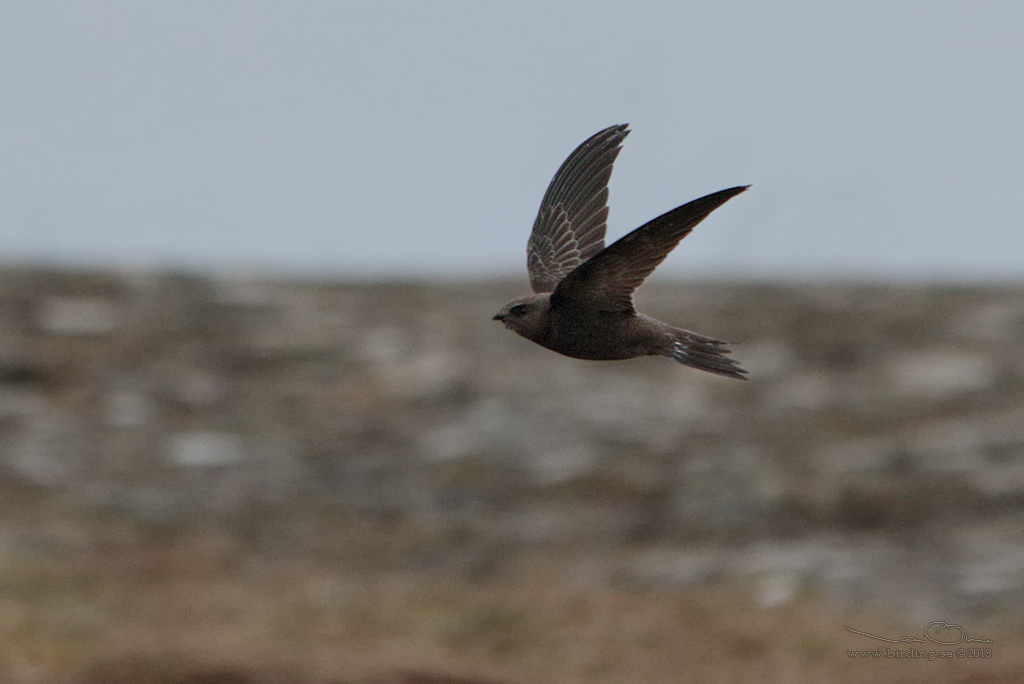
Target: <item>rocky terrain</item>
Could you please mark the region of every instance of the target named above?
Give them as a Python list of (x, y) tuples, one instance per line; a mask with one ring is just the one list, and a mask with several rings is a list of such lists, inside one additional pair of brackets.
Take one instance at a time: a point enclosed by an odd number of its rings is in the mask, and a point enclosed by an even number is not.
[[(361, 283), (274, 281), (227, 275), (62, 272), (25, 268), (0, 270), (0, 483), (8, 503), (24, 496), (69, 519), (116, 520), (172, 532), (207, 524), (269, 555), (322, 549), (324, 519), (345, 535), (365, 524), (394, 530), (387, 543), (352, 543), (348, 563), (387, 572), (488, 580), (512, 571), (524, 553), (567, 559), (568, 578), (581, 586), (638, 586), (677, 590), (735, 581), (749, 586), (755, 606), (782, 606), (811, 594), (837, 606), (874, 606), (920, 624), (949, 617), (1024, 616), (1024, 287), (821, 284), (650, 284), (639, 292), (638, 309), (729, 342), (752, 377), (747, 383), (704, 374), (659, 358), (600, 364), (561, 357), (508, 333), (489, 318), (525, 283)], [(89, 529), (17, 514), (9, 510), (0, 521), (0, 559), (85, 557), (99, 542)]]

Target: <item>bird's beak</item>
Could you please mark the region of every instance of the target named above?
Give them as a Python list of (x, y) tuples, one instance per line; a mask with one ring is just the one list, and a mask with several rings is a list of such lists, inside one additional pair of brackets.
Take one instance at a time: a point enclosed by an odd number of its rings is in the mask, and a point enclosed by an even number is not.
[(504, 321), (505, 317), (501, 314), (500, 313), (493, 316), (492, 320), (500, 321)]

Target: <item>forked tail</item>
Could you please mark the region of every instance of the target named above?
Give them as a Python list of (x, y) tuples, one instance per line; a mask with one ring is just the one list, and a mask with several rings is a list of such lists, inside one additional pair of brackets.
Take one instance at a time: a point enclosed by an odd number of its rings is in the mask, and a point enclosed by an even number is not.
[(685, 365), (689, 366), (708, 372), (748, 381), (747, 371), (740, 367), (739, 363), (724, 355), (731, 353), (726, 347), (727, 343), (684, 330), (676, 329), (674, 333), (674, 338), (662, 353)]

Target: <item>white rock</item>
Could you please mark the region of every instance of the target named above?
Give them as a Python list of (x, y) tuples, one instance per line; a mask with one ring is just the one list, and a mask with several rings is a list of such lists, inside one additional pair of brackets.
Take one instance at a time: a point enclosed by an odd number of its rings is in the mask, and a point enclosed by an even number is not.
[(594, 450), (581, 443), (560, 448), (546, 450), (533, 455), (530, 465), (530, 469), (537, 483), (543, 486), (548, 486), (568, 482), (585, 475), (593, 469), (596, 459)]
[(757, 585), (757, 598), (760, 605), (766, 607), (774, 607), (790, 603), (796, 597), (801, 585), (801, 578), (795, 573), (787, 572), (768, 573), (759, 578)]
[(424, 458), (430, 461), (439, 462), (461, 459), (478, 453), (484, 447), (484, 441), (479, 431), (473, 429), (473, 426), (461, 423), (455, 423), (435, 427), (423, 434), (418, 441)]
[(743, 366), (758, 378), (779, 377), (797, 365), (797, 358), (788, 344), (782, 340), (767, 340), (757, 344), (747, 345), (742, 348), (742, 353), (737, 352), (737, 358), (742, 358)]
[(897, 392), (905, 395), (918, 396), (930, 399), (942, 399), (966, 392), (985, 389), (992, 384), (996, 377), (996, 369), (989, 359), (975, 354), (951, 351), (935, 351), (931, 352), (908, 352), (899, 355), (888, 363), (888, 374)]
[(627, 577), (646, 583), (663, 584), (684, 587), (707, 582), (723, 574), (725, 568), (729, 566), (728, 554), (716, 549), (678, 549), (658, 548), (643, 552), (632, 562), (626, 572)]
[(210, 431), (191, 431), (173, 434), (168, 438), (167, 453), (169, 460), (175, 464), (183, 467), (200, 468), (228, 466), (242, 462), (245, 457), (240, 436)]
[(359, 346), (356, 351), (356, 355), (361, 361), (380, 364), (388, 364), (395, 363), (403, 359), (407, 354), (408, 342), (406, 332), (396, 326), (388, 326), (384, 325), (365, 331), (361, 337)]
[(57, 334), (72, 335), (103, 335), (111, 332), (118, 326), (120, 315), (114, 304), (104, 299), (93, 297), (51, 297), (43, 302), (38, 313), (38, 324), (45, 331)]
[(45, 406), (38, 406), (39, 410), (28, 416), (22, 431), (7, 451), (6, 466), (9, 472), (35, 485), (45, 487), (59, 487), (73, 481), (82, 469), (84, 436), (78, 425), (66, 416)]

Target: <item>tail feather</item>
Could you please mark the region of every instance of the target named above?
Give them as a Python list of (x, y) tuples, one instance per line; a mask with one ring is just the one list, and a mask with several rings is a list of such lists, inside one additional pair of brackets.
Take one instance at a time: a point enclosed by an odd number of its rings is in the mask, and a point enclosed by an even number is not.
[(681, 363), (707, 372), (743, 380), (749, 380), (746, 376), (748, 372), (740, 367), (739, 363), (725, 356), (731, 352), (724, 346), (728, 343), (683, 330), (675, 330), (674, 338), (663, 353)]

